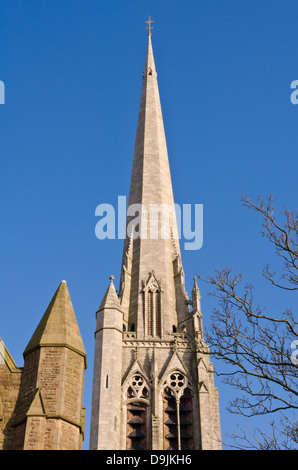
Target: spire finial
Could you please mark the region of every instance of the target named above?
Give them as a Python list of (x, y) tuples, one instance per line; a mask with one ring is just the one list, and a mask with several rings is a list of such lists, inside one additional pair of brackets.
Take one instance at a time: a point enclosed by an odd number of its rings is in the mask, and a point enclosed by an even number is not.
[(148, 36), (151, 36), (151, 29), (153, 29), (153, 27), (151, 27), (151, 23), (155, 22), (151, 20), (150, 16), (149, 15), (149, 20), (144, 23), (148, 23), (148, 29), (147, 27), (148, 31)]

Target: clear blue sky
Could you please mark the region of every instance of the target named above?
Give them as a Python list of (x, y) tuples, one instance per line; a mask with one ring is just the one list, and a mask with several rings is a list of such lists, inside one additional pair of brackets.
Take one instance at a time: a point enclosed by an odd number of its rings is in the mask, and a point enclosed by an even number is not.
[[(290, 102), (290, 83), (298, 78), (297, 20), (298, 4), (296, 0), (201, 0), (186, 1), (44, 0), (10, 1), (0, 0), (0, 78), (5, 84), (5, 105), (0, 105), (0, 203), (1, 207), (0, 334), (19, 367), (23, 365), (22, 353), (61, 280), (66, 279), (88, 357), (84, 402), (87, 409), (86, 436), (84, 447), (88, 449), (93, 365), (95, 312), (105, 292), (112, 273), (118, 287), (122, 255), (122, 241), (99, 241), (95, 236), (95, 207), (102, 202), (116, 204), (118, 195), (128, 195), (142, 78), (147, 42), (145, 23), (149, 14), (155, 22), (152, 37), (164, 118), (175, 198), (178, 203), (204, 204), (204, 242), (202, 250), (182, 252), (187, 288), (190, 293), (195, 272), (205, 276), (228, 264), (255, 284), (259, 302), (278, 312), (294, 303), (292, 299), (270, 290), (261, 279), (262, 267), (271, 260), (272, 252), (260, 235), (260, 221), (254, 213), (240, 206), (239, 201), (242, 192), (252, 197), (276, 194), (278, 207), (297, 208), (297, 142), (298, 108)], [(219, 390), (223, 434), (232, 430), (238, 417), (228, 415), (225, 409), (234, 392), (215, 379)], [(207, 286), (200, 284), (205, 327), (212, 308)]]

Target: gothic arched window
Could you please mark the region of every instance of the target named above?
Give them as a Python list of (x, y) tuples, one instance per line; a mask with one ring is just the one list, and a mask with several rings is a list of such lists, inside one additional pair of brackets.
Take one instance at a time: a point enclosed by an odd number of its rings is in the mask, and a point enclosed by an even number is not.
[(180, 371), (175, 371), (167, 378), (163, 394), (164, 428), (164, 446), (165, 450), (192, 450), (194, 445), (193, 438), (193, 420), (192, 397), (192, 393), (189, 387), (187, 378)]
[(155, 337), (156, 336), (161, 337), (161, 303), (160, 290), (151, 291), (150, 289), (147, 293), (147, 335)]
[(151, 275), (150, 279), (144, 289), (145, 301), (146, 327), (146, 335), (154, 337), (161, 337), (161, 332), (162, 328), (161, 321), (161, 289), (154, 275)]
[(150, 401), (150, 388), (146, 381), (141, 374), (135, 373), (129, 381), (127, 391), (126, 397), (128, 401), (127, 404), (126, 439), (126, 450), (147, 450), (147, 439), (148, 433), (147, 429), (149, 424), (148, 413), (148, 408)]

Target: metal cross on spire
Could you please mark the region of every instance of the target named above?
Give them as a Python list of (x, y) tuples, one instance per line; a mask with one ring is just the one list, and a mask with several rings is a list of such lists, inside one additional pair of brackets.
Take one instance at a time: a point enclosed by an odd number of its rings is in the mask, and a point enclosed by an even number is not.
[(148, 31), (148, 36), (151, 36), (151, 29), (153, 29), (153, 27), (151, 27), (151, 23), (155, 22), (151, 20), (150, 16), (149, 15), (149, 20), (144, 23), (148, 23), (148, 29), (147, 27)]

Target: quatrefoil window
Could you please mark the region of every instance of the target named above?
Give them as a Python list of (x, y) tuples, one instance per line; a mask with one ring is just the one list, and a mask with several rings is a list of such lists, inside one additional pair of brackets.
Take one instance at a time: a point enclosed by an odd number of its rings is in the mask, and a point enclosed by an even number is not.
[(169, 392), (178, 399), (183, 395), (184, 391), (189, 385), (189, 381), (187, 377), (181, 372), (177, 370), (178, 371), (173, 371), (167, 378), (164, 383), (169, 389)]
[(185, 378), (182, 374), (178, 373), (172, 373), (170, 377), (170, 385), (176, 390), (180, 389), (181, 388), (185, 385)]

